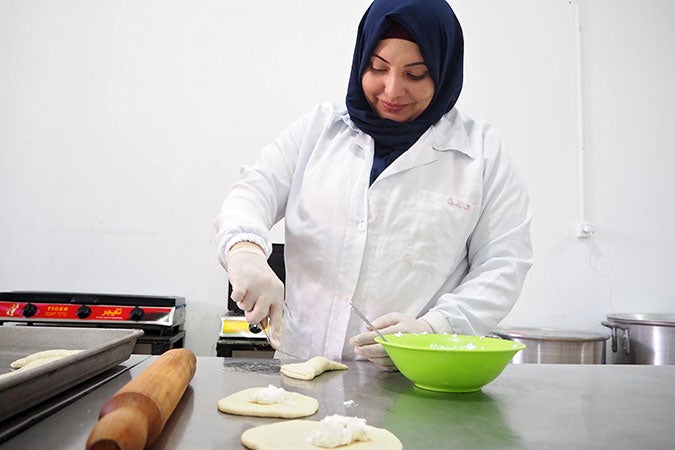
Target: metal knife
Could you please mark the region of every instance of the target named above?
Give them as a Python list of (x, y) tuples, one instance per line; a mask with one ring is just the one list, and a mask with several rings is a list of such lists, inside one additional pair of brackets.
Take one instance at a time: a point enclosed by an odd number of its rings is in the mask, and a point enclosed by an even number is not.
[(263, 332), (268, 343), (272, 348), (276, 350), (278, 348), (272, 342), (270, 337), (266, 329), (262, 324), (263, 323), (254, 324), (256, 323), (250, 323), (248, 327), (250, 332), (256, 334), (260, 334), (258, 333)]
[(379, 336), (381, 337), (383, 341), (388, 342), (388, 341), (385, 337), (358, 309), (354, 306), (352, 302), (349, 302), (351, 308), (354, 313)]
[[(295, 354), (295, 352), (291, 353), (286, 350), (280, 350), (280, 341), (279, 337), (273, 339), (268, 332), (262, 323), (249, 323), (249, 331), (256, 334), (263, 332), (267, 341), (272, 348), (293, 359), (297, 359), (299, 360), (306, 359)], [(290, 313), (286, 305), (284, 303), (283, 310), (285, 315)], [(269, 324), (270, 318), (268, 316), (267, 320), (268, 326)]]

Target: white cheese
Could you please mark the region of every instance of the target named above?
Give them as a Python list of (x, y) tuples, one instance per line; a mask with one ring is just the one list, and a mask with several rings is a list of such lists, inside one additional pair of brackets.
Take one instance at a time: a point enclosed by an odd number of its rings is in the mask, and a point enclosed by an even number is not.
[(266, 388), (264, 388), (250, 395), (249, 402), (261, 404), (272, 404), (281, 403), (285, 401), (286, 397), (286, 391), (282, 388), (278, 388), (271, 384)]
[(438, 344), (432, 342), (428, 345), (430, 349), (449, 350), (475, 350), (479, 348), (476, 344), (470, 342), (464, 345), (455, 345), (449, 346)]
[(308, 438), (308, 442), (315, 446), (325, 448), (334, 448), (350, 444), (359, 441), (369, 441), (368, 430), (365, 419), (354, 417), (348, 417), (335, 414), (335, 415), (325, 417), (320, 423), (320, 429)]
[(432, 341), (429, 345), (429, 348), (432, 349), (439, 349), (444, 350), (451, 349), (451, 347), (439, 344), (437, 344), (433, 342)]

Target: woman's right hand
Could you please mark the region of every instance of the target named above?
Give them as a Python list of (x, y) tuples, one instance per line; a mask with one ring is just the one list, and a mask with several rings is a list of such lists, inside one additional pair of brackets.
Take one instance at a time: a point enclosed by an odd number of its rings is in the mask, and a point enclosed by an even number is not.
[(249, 242), (241, 242), (234, 245), (227, 254), (227, 269), (232, 291), (231, 297), (244, 312), (248, 322), (255, 324), (265, 323), (269, 318), (270, 342), (276, 349), (279, 345), (279, 332), (281, 328), (283, 313), (284, 285), (270, 267), (261, 248), (257, 245)]

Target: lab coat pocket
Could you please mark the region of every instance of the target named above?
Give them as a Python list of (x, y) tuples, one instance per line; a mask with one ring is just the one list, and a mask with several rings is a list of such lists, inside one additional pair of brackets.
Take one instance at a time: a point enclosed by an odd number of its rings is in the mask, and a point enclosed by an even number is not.
[(292, 315), (288, 309), (285, 309), (285, 313), (283, 318), (281, 342), (279, 350), (280, 356), (296, 359), (308, 359), (310, 354), (311, 346), (311, 331), (307, 329), (293, 319)]
[(428, 191), (420, 191), (417, 196), (417, 201), (410, 219), (410, 232), (405, 252), (405, 259), (415, 269), (429, 272), (446, 277), (455, 269), (460, 260), (465, 257), (467, 250), (467, 241), (475, 225), (478, 207), (468, 200), (454, 195)]

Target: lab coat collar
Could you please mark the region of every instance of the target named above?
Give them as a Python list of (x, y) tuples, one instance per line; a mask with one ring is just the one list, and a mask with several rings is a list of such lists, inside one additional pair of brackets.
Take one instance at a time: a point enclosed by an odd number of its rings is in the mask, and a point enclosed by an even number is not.
[(432, 146), (435, 151), (443, 152), (446, 151), (458, 151), (468, 156), (473, 159), (476, 155), (469, 136), (465, 127), (466, 120), (462, 120), (461, 114), (457, 110), (453, 108), (450, 112), (446, 113), (443, 118), (432, 127), (433, 136)]
[(386, 168), (374, 183), (389, 176), (402, 172), (411, 168), (431, 163), (437, 160), (438, 152), (458, 151), (471, 158), (475, 158), (475, 152), (471, 145), (470, 138), (465, 127), (465, 120), (454, 108), (438, 122), (424, 133), (416, 143)]
[(372, 142), (372, 138), (364, 132), (358, 129), (354, 123), (350, 118), (348, 113), (345, 109), (344, 112), (336, 115), (333, 119), (331, 125), (339, 121), (343, 121), (350, 129), (356, 133), (355, 140), (355, 144), (362, 149), (365, 149), (369, 142)]
[[(458, 151), (472, 158), (475, 158), (475, 151), (471, 145), (470, 138), (464, 126), (465, 121), (460, 117), (461, 115), (454, 107), (450, 112), (446, 113), (442, 119), (434, 125), (410, 148), (413, 149), (428, 139), (432, 140), (431, 148), (434, 150), (415, 152), (405, 152), (404, 155), (408, 153), (416, 153), (417, 155), (410, 162), (414, 165), (432, 161), (436, 159), (433, 151), (445, 152), (446, 151)], [(335, 116), (332, 122), (342, 121), (349, 127), (357, 133), (355, 142), (360, 148), (365, 148), (372, 138), (362, 131), (358, 129), (349, 117), (348, 113), (345, 111)]]

